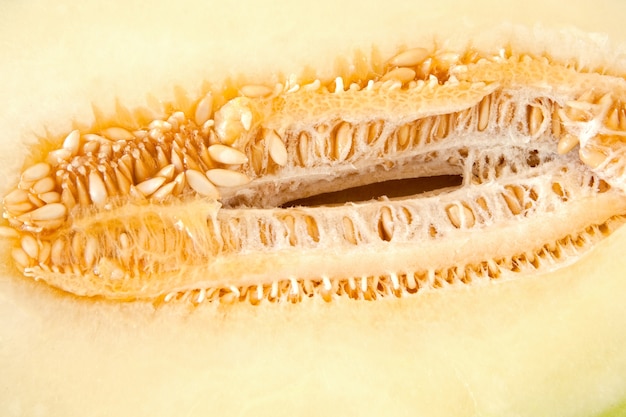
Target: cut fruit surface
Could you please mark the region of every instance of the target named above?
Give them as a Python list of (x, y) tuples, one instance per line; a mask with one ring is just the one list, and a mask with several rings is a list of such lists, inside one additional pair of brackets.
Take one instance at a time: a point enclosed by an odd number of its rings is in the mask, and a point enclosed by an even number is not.
[[(622, 81), (626, 70), (622, 3), (612, 0), (596, 3), (528, 0), (522, 6), (493, 1), (385, 2), (271, 1), (152, 3), (128, 0), (118, 7), (44, 0), (0, 5), (0, 30), (10, 42), (0, 43), (1, 153), (3, 226), (0, 230), (0, 415), (151, 415), (268, 415), (581, 416), (620, 415), (626, 396), (625, 230), (621, 164)], [(453, 105), (455, 87), (463, 91)]]

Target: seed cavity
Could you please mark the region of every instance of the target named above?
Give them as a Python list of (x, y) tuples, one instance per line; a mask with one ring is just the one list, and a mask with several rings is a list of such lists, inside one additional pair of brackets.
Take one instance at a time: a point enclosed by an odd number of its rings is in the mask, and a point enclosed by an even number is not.
[(12, 242), (11, 256), (23, 274), (75, 294), (125, 300), (143, 298), (164, 301), (236, 303), (300, 303), (310, 299), (331, 302), (341, 297), (364, 301), (409, 296), (425, 291), (511, 278), (569, 261), (583, 254), (626, 221), (625, 182), (626, 80), (602, 72), (580, 71), (566, 63), (504, 50), (496, 56), (478, 52), (414, 48), (400, 51), (386, 61), (372, 62), (370, 71), (340, 74), (327, 80), (292, 76), (277, 83), (231, 85), (226, 92), (208, 90), (191, 103), (171, 103), (170, 112), (138, 117), (130, 125), (115, 124), (115, 118), (98, 120), (93, 129), (81, 128), (49, 141), (58, 145), (47, 152), (36, 152), (4, 199), (0, 236)]

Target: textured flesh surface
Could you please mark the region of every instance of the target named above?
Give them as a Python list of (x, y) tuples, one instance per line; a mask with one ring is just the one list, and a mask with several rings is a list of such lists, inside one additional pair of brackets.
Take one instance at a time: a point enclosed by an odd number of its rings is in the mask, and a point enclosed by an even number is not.
[[(344, 413), (397, 414), (420, 410), (429, 415), (514, 414), (592, 414), (612, 405), (623, 392), (624, 362), (618, 346), (623, 346), (622, 281), (613, 279), (622, 266), (619, 247), (623, 237), (619, 230), (576, 263), (545, 274), (524, 274), (522, 279), (496, 285), (457, 288), (423, 293), (420, 297), (383, 300), (374, 304), (338, 299), (328, 305), (320, 300), (277, 308), (273, 304), (255, 307), (240, 304), (227, 308), (203, 304), (180, 320), (181, 306), (167, 306), (153, 313), (149, 304), (137, 303), (123, 305), (71, 299), (19, 280), (6, 281), (3, 303), (7, 345), (3, 351), (8, 375), (21, 382), (6, 388), (8, 414), (74, 414), (89, 406), (97, 413), (184, 413), (192, 415), (215, 411), (228, 414), (308, 411)], [(66, 386), (66, 376), (78, 381), (80, 386)], [(381, 398), (373, 404), (362, 398)], [(127, 378), (120, 382), (122, 369)]]

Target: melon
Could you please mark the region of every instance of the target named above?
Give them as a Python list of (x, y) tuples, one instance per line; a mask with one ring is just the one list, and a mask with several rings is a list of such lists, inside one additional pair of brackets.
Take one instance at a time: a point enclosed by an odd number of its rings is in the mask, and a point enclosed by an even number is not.
[(512, 415), (614, 416), (626, 414), (626, 309), (624, 300), (626, 262), (620, 253), (626, 238), (622, 144), (626, 65), (618, 2), (604, 4), (606, 11), (575, 3), (565, 10), (556, 2), (528, 2), (522, 7), (493, 2), (418, 4), (358, 2), (198, 4), (194, 2), (146, 6), (132, 1), (110, 11), (88, 3), (13, 4), (3, 6), (1, 31), (13, 42), (2, 44), (2, 137), (3, 195), (1, 320), (3, 377), (0, 405), (3, 415), (293, 415)]

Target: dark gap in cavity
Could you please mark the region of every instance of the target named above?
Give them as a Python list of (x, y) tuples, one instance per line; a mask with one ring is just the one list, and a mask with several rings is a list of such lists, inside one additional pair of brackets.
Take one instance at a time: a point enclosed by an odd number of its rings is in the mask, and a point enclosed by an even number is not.
[(441, 176), (424, 177), (390, 180), (346, 189), (338, 191), (320, 194), (284, 203), (281, 208), (304, 206), (310, 207), (328, 205), (337, 205), (349, 202), (360, 202), (372, 200), (385, 196), (389, 198), (400, 198), (451, 187), (461, 187), (464, 178), (460, 175), (439, 175)]

